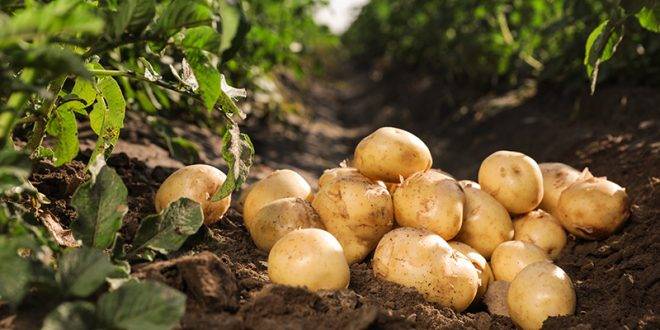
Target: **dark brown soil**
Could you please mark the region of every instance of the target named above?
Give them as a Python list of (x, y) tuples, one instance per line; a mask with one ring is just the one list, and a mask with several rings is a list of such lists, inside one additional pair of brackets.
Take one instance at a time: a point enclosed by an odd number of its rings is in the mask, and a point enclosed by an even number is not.
[[(460, 112), (443, 112), (435, 89), (409, 90), (420, 78), (401, 79), (406, 84), (370, 82), (364, 73), (338, 83), (314, 83), (288, 88), (299, 96), (307, 111), (285, 123), (264, 127), (261, 120), (248, 121), (246, 125), (254, 140), (259, 155), (251, 176), (253, 180), (276, 168), (296, 168), (312, 181), (326, 168), (333, 166), (349, 156), (357, 140), (380, 125), (393, 125), (413, 131), (428, 143), (435, 157), (435, 165), (461, 178), (474, 179), (481, 160), (496, 149), (520, 150), (540, 161), (561, 161), (579, 168), (588, 166), (595, 175), (604, 176), (626, 187), (632, 202), (631, 217), (620, 232), (602, 241), (577, 240), (573, 237), (556, 263), (570, 275), (575, 285), (578, 299), (576, 315), (549, 319), (544, 326), (551, 329), (585, 328), (660, 328), (657, 308), (660, 304), (660, 268), (656, 266), (660, 241), (660, 229), (655, 223), (660, 214), (660, 108), (660, 94), (651, 89), (604, 88), (594, 97), (564, 95), (547, 90), (535, 96), (527, 90), (501, 95), (489, 95), (464, 106)], [(134, 265), (134, 275), (164, 282), (186, 293), (190, 299), (181, 327), (187, 329), (362, 329), (455, 328), (498, 329), (515, 327), (509, 318), (488, 315), (483, 306), (475, 306), (462, 314), (426, 301), (413, 290), (374, 278), (368, 259), (351, 267), (351, 284), (347, 290), (316, 293), (269, 283), (266, 265), (267, 256), (253, 245), (237, 211), (232, 208), (226, 218), (190, 238), (182, 250), (154, 263)], [(108, 161), (122, 177), (128, 187), (130, 208), (122, 233), (130, 240), (141, 217), (154, 212), (152, 200), (156, 189), (178, 163), (170, 159), (160, 160), (157, 152), (146, 155), (142, 152), (146, 142), (157, 148), (157, 138), (137, 115), (129, 116), (128, 131), (139, 130), (139, 134), (128, 132), (121, 150), (127, 153), (114, 156)], [(77, 161), (58, 169), (42, 162), (36, 165), (32, 182), (53, 201), (46, 208), (66, 226), (75, 213), (68, 205), (71, 194), (84, 177), (83, 162)], [(219, 165), (218, 150), (204, 147), (203, 161)], [(218, 140), (207, 130), (195, 128), (195, 132), (211, 145)], [(0, 324), (5, 324), (7, 312), (0, 307)], [(287, 86), (293, 83), (285, 77), (281, 77)]]

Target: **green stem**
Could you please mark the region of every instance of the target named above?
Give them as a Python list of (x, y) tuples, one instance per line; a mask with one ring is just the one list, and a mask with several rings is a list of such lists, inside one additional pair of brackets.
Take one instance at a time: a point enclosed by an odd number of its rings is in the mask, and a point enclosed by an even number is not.
[(41, 145), (45, 134), (46, 126), (55, 107), (56, 103), (57, 97), (63, 86), (66, 79), (66, 75), (63, 75), (50, 83), (48, 90), (52, 98), (37, 111), (37, 119), (34, 123), (34, 127), (31, 135), (27, 143), (26, 147), (28, 151), (33, 152)]

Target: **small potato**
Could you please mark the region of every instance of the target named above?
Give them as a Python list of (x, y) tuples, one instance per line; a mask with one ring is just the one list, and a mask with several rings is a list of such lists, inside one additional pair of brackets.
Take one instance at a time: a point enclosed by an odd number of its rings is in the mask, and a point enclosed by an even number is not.
[(226, 175), (218, 169), (212, 166), (200, 164), (186, 166), (180, 169), (171, 174), (160, 186), (155, 196), (155, 206), (157, 213), (164, 209), (171, 203), (183, 197), (193, 200), (201, 205), (204, 216), (204, 223), (208, 225), (219, 221), (229, 208), (231, 201), (231, 195), (215, 202), (210, 201), (213, 195), (225, 181)]
[(460, 231), (463, 220), (463, 210), (465, 202), (465, 196), (461, 188), (455, 180), (437, 171), (429, 170), (416, 173), (405, 180), (395, 192), (393, 196), (395, 218), (399, 226), (419, 228), (429, 230), (439, 235), (446, 240), (452, 239)]
[(320, 188), (313, 201), (312, 205), (320, 217), (326, 229), (338, 239), (342, 246), (349, 264), (361, 261), (374, 249), (383, 235), (392, 229), (394, 224), (392, 198), (383, 184), (372, 180), (360, 174), (343, 177), (339, 177), (328, 182)]
[(520, 271), (528, 265), (540, 261), (551, 261), (546, 253), (540, 248), (533, 244), (520, 241), (508, 241), (499, 245), (494, 251), (491, 258), (491, 266), (496, 280), (511, 282)]
[(479, 273), (480, 282), (476, 296), (474, 300), (475, 301), (479, 300), (484, 295), (488, 288), (490, 282), (494, 280), (493, 276), (492, 271), (485, 258), (474, 249), (468, 245), (464, 243), (456, 241), (449, 242), (449, 244), (453, 249), (459, 251), (469, 259), (475, 267)]
[(510, 283), (505, 281), (493, 281), (489, 286), (483, 298), (484, 303), (491, 314), (509, 317), (507, 302), (507, 296)]
[(310, 185), (306, 182), (304, 178), (292, 170), (284, 169), (274, 171), (261, 180), (252, 185), (251, 189), (246, 198), (243, 209), (243, 215), (246, 225), (253, 220), (257, 212), (264, 206), (269, 203), (278, 199), (290, 197), (296, 197), (308, 200), (312, 199), (312, 191)]
[(302, 228), (316, 228), (325, 229), (318, 215), (309, 202), (304, 199), (293, 197), (276, 200), (262, 207), (256, 214), (254, 219), (250, 222), (251, 226), (246, 225), (255, 244), (258, 248), (265, 251), (269, 251), (272, 247), (281, 237), (294, 230)]
[(568, 275), (559, 267), (549, 262), (537, 262), (524, 268), (510, 284), (507, 296), (507, 304), (511, 319), (522, 329), (540, 329), (547, 318), (553, 316), (573, 315), (575, 311), (576, 297), (573, 285)]
[(566, 244), (567, 240), (566, 234), (563, 228), (559, 222), (554, 216), (542, 210), (535, 210), (524, 215), (513, 221), (514, 231), (514, 239), (534, 244), (542, 249), (548, 254), (551, 259), (556, 259), (559, 255)]
[(364, 175), (375, 180), (381, 180), (385, 182), (399, 182), (401, 177), (406, 178), (416, 172), (430, 169), (432, 165), (432, 156), (427, 146), (416, 136), (404, 130), (390, 127), (382, 127), (360, 141), (355, 150), (353, 163), (356, 168)]
[(536, 162), (531, 158), (519, 152), (505, 151), (497, 151), (486, 158), (481, 165), (478, 174), (478, 180), (482, 189), (490, 194), (504, 206), (510, 213), (517, 214), (521, 214), (534, 210), (540, 203), (543, 197), (543, 180), (540, 168)]
[(455, 239), (459, 241), (467, 244), (479, 252), (485, 258), (489, 259), (494, 249), (503, 242), (513, 239), (514, 235), (514, 228), (507, 210), (489, 194), (477, 188), (465, 186), (463, 190), (466, 197), (466, 202), (464, 210), (464, 217), (461, 229)]
[(466, 309), (472, 302), (476, 295), (480, 280), (478, 272), (470, 260), (461, 253), (452, 249), (443, 238), (427, 230), (406, 227), (402, 227), (391, 231), (383, 237), (375, 251), (372, 263), (374, 274), (378, 277), (405, 286), (414, 288), (423, 295), (428, 301), (435, 302), (460, 312)]
[(562, 225), (571, 233), (582, 238), (594, 240), (606, 238), (622, 226), (629, 216), (630, 212), (629, 208), (630, 203), (625, 189), (615, 183), (602, 178), (588, 177), (584, 179), (579, 179), (561, 193), (557, 209), (557, 215)]
[(539, 206), (542, 209), (556, 216), (555, 212), (561, 192), (577, 180), (580, 176), (580, 172), (572, 167), (562, 163), (541, 163), (539, 165), (543, 178), (543, 185), (544, 193), (543, 198)]
[(294, 286), (304, 287), (312, 291), (325, 290), (339, 290), (347, 287), (350, 280), (350, 271), (341, 246), (337, 239), (329, 233), (321, 229), (308, 228), (295, 230), (287, 234), (275, 243), (269, 254), (268, 261), (268, 274), (272, 283)]
[(481, 189), (481, 186), (476, 182), (469, 180), (462, 180), (458, 181), (459, 185), (463, 188), (469, 187), (477, 189)]

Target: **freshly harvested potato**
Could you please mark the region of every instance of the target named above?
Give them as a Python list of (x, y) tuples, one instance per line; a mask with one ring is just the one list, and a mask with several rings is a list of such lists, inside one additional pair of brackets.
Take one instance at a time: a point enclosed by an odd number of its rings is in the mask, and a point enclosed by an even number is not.
[(461, 229), (455, 239), (459, 241), (467, 244), (479, 252), (485, 258), (489, 259), (494, 249), (503, 242), (513, 239), (514, 235), (514, 228), (507, 210), (489, 194), (482, 190), (472, 187), (467, 186), (463, 188), (466, 199), (463, 222)]
[(536, 162), (531, 158), (519, 152), (505, 151), (497, 151), (486, 158), (481, 165), (478, 174), (478, 180), (482, 189), (490, 194), (504, 206), (510, 213), (517, 214), (521, 214), (534, 210), (540, 203), (543, 197), (543, 180), (540, 168)]
[(446, 240), (452, 239), (460, 231), (463, 220), (463, 210), (465, 202), (465, 196), (461, 188), (455, 180), (437, 171), (429, 170), (416, 173), (406, 179), (395, 192), (393, 196), (395, 218), (399, 226), (419, 228), (429, 230), (439, 235)]
[(296, 197), (308, 200), (312, 199), (312, 191), (310, 186), (304, 178), (292, 170), (284, 169), (274, 171), (261, 180), (255, 183), (246, 197), (243, 209), (243, 215), (246, 225), (253, 220), (257, 212), (264, 206), (269, 203), (278, 199), (290, 197)]
[(540, 329), (547, 318), (553, 316), (571, 315), (575, 313), (576, 297), (573, 285), (568, 275), (559, 267), (549, 262), (537, 262), (524, 268), (510, 284), (507, 296), (507, 304), (511, 319), (522, 329)]
[(390, 127), (382, 127), (360, 141), (355, 150), (353, 164), (363, 175), (375, 180), (381, 180), (385, 182), (399, 182), (401, 177), (406, 178), (416, 172), (430, 169), (432, 164), (432, 156), (427, 146), (416, 136), (404, 130)]
[(171, 174), (160, 186), (155, 196), (155, 206), (157, 213), (164, 209), (171, 203), (183, 197), (193, 200), (201, 205), (204, 216), (204, 223), (208, 225), (213, 223), (219, 221), (229, 208), (231, 201), (231, 195), (215, 202), (210, 200), (213, 195), (225, 181), (226, 175), (221, 171), (215, 167), (203, 164), (196, 164), (184, 167)]
[(511, 282), (520, 271), (528, 265), (540, 261), (550, 261), (549, 257), (542, 249), (531, 243), (519, 241), (508, 241), (499, 245), (493, 252), (491, 259), (491, 266), (496, 280), (501, 281), (506, 281)]
[(602, 178), (592, 177), (588, 172), (585, 178), (580, 178), (561, 193), (557, 209), (558, 218), (566, 230), (579, 237), (593, 240), (606, 238), (622, 226), (629, 216), (630, 212), (629, 208), (630, 202), (625, 189), (615, 183)]
[(337, 290), (346, 288), (350, 280), (350, 271), (344, 255), (342, 247), (335, 237), (322, 229), (312, 228), (293, 230), (287, 234), (275, 243), (269, 254), (268, 261), (268, 274), (272, 283), (294, 286), (304, 287), (312, 291), (325, 290)]
[(551, 259), (556, 259), (559, 255), (566, 244), (567, 240), (566, 234), (563, 228), (557, 219), (550, 214), (542, 210), (535, 210), (524, 215), (513, 221), (514, 231), (514, 240), (522, 241), (534, 244), (544, 250)]
[(469, 180), (462, 180), (458, 181), (459, 185), (463, 188), (470, 187), (478, 189), (481, 189), (481, 186), (476, 182)]
[(295, 197), (290, 197), (276, 200), (262, 207), (256, 214), (254, 219), (250, 223), (250, 227), (246, 225), (255, 244), (258, 248), (265, 251), (269, 251), (272, 247), (281, 237), (294, 230), (304, 228), (316, 228), (325, 229), (318, 215), (309, 202), (303, 199)]
[(340, 177), (344, 177), (357, 175), (361, 175), (359, 171), (355, 168), (347, 167), (338, 167), (336, 168), (328, 169), (324, 171), (324, 173), (320, 176), (318, 180), (318, 184), (319, 188), (326, 184), (330, 181)]
[(319, 215), (326, 229), (338, 239), (342, 246), (347, 260), (351, 264), (362, 260), (374, 249), (383, 235), (392, 229), (394, 224), (392, 199), (385, 186), (360, 174), (343, 177), (339, 177), (328, 182), (321, 187), (313, 200), (312, 205)]
[(556, 216), (555, 212), (561, 192), (577, 180), (580, 176), (580, 172), (572, 167), (562, 163), (540, 163), (539, 167), (541, 171), (543, 179), (543, 183), (544, 195), (539, 207), (540, 208)]
[(461, 253), (451, 248), (447, 242), (438, 235), (426, 230), (406, 227), (402, 227), (391, 231), (385, 235), (379, 243), (374, 254), (372, 264), (375, 275), (380, 278), (405, 286), (414, 288), (423, 295), (428, 301), (435, 302), (460, 312), (464, 310), (471, 304), (477, 293), (480, 279), (478, 272), (470, 260)]
[(509, 317), (509, 313), (507, 303), (507, 295), (510, 283), (506, 281), (493, 281), (489, 286), (483, 298), (484, 303), (491, 314)]
[(464, 243), (456, 241), (449, 242), (449, 244), (453, 249), (459, 251), (469, 259), (475, 267), (479, 273), (480, 282), (476, 296), (474, 300), (475, 301), (479, 300), (484, 295), (488, 288), (490, 282), (494, 280), (493, 276), (492, 271), (485, 258), (474, 249), (468, 245)]

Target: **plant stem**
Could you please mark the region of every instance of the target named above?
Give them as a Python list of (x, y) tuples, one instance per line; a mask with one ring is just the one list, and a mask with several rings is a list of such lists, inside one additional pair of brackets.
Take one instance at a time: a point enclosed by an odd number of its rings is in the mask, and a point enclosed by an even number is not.
[(117, 76), (126, 77), (130, 79), (138, 80), (153, 84), (190, 97), (203, 104), (203, 102), (198, 95), (182, 90), (175, 85), (161, 80), (151, 80), (143, 76), (131, 71), (113, 70), (97, 69), (88, 70), (94, 75), (97, 76)]
[(37, 116), (32, 133), (27, 143), (26, 147), (28, 151), (33, 152), (41, 145), (45, 134), (46, 126), (50, 118), (52, 112), (55, 107), (58, 94), (61, 90), (66, 79), (66, 75), (64, 75), (51, 82), (49, 86), (48, 90), (51, 95), (51, 99), (38, 110), (36, 116)]

